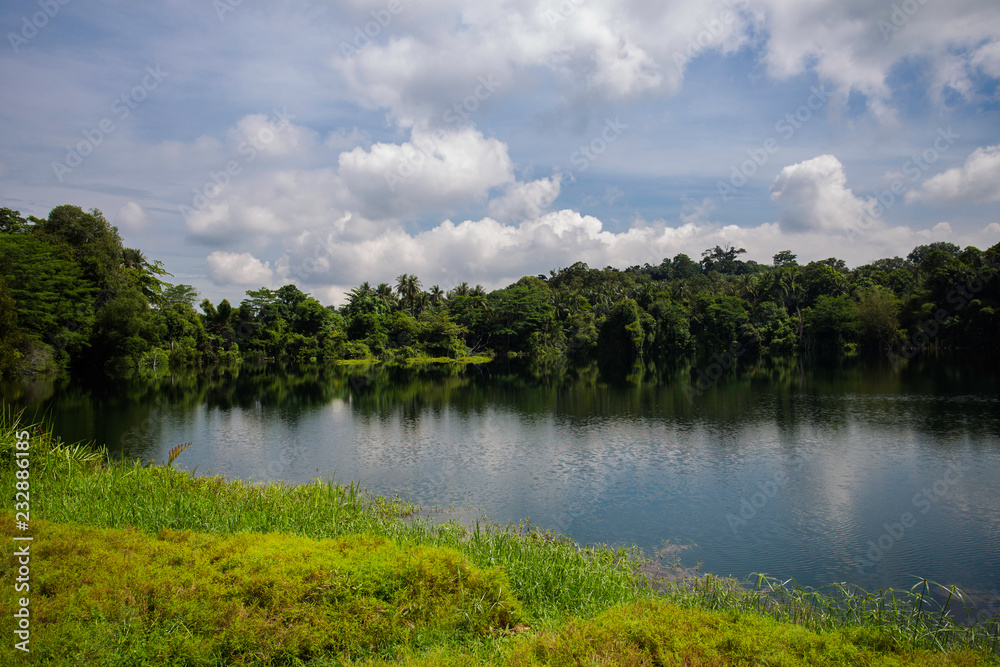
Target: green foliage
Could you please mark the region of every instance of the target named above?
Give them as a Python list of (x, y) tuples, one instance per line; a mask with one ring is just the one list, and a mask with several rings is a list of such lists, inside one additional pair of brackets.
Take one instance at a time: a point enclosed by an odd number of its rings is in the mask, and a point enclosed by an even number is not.
[(55, 247), (29, 234), (10, 235), (0, 235), (0, 276), (5, 280), (8, 294), (16, 304), (18, 326), (32, 341), (54, 347), (58, 353), (68, 356), (79, 352), (86, 347), (94, 320), (93, 303), (98, 288), (84, 278), (82, 270)]
[(860, 341), (863, 345), (881, 350), (891, 347), (898, 343), (900, 337), (898, 315), (900, 308), (899, 300), (888, 290), (881, 288), (870, 289), (859, 294), (857, 302), (858, 333)]
[[(488, 318), (486, 322), (486, 333), (500, 350), (517, 353), (528, 351), (532, 333), (540, 334), (543, 344), (550, 344), (557, 327), (555, 309), (552, 304), (549, 286), (536, 277), (525, 277), (513, 286), (491, 293), (487, 299)], [(538, 345), (537, 339), (533, 345)]]
[[(455, 549), (427, 546), (402, 547), (386, 538), (369, 534), (313, 539), (275, 534), (239, 533), (223, 536), (164, 529), (153, 535), (130, 528), (102, 529), (34, 521), (33, 528), (47, 537), (32, 548), (33, 582), (39, 592), (32, 596), (32, 621), (45, 630), (34, 637), (31, 646), (35, 662), (64, 659), (69, 653), (75, 661), (102, 665), (139, 662), (200, 664), (287, 663), (327, 655), (350, 657), (393, 656), (399, 647), (453, 638), (497, 636), (520, 619), (521, 613), (505, 575), (497, 568), (487, 570), (474, 566)], [(5, 514), (3, 534), (9, 543), (14, 527), (13, 515)]]
[(608, 362), (613, 363), (620, 368), (630, 368), (643, 354), (649, 341), (652, 337), (650, 332), (655, 325), (655, 321), (649, 314), (642, 311), (633, 299), (626, 299), (616, 305), (601, 327), (598, 346)]
[(857, 305), (846, 295), (837, 296), (819, 295), (814, 305), (804, 310), (803, 315), (806, 339), (806, 347), (826, 352), (841, 352), (848, 343), (857, 340), (859, 328), (859, 315)]
[(728, 351), (734, 344), (742, 343), (743, 334), (750, 320), (745, 301), (733, 296), (723, 296), (719, 297), (701, 294), (693, 305), (692, 331), (698, 343), (698, 355), (707, 355)]
[(734, 275), (749, 273), (746, 263), (737, 259), (738, 255), (746, 253), (746, 249), (740, 248), (738, 249), (726, 243), (724, 247), (717, 246), (702, 253), (701, 265), (704, 273), (717, 272), (721, 274)]
[(636, 665), (742, 665), (824, 666), (879, 665), (896, 667), (934, 665), (991, 665), (992, 659), (966, 651), (947, 656), (927, 651), (914, 651), (887, 640), (875, 629), (851, 627), (820, 633), (778, 621), (750, 612), (714, 612), (680, 607), (663, 601), (646, 600), (633, 604), (614, 607), (594, 619), (574, 620), (560, 630), (542, 633), (516, 647), (511, 663), (519, 665), (603, 665), (629, 667)]
[(82, 270), (84, 278), (100, 288), (104, 288), (114, 272), (122, 264), (124, 257), (122, 240), (117, 229), (106, 220), (97, 208), (87, 212), (76, 206), (63, 205), (52, 209), (47, 219), (38, 222), (31, 231), (36, 237), (65, 251)]
[(15, 376), (71, 368), (76, 372), (123, 374), (160, 368), (164, 353), (171, 368), (233, 366), (245, 359), (329, 363), (341, 360), (373, 360), (403, 365), (413, 358), (458, 358), (471, 354), (532, 358), (553, 375), (593, 361), (628, 372), (726, 351), (736, 345), (754, 355), (779, 356), (802, 350), (833, 354), (856, 347), (866, 353), (892, 353), (924, 347), (991, 348), (1000, 325), (1000, 281), (992, 278), (1000, 264), (1000, 243), (985, 251), (940, 242), (916, 247), (907, 258), (884, 258), (850, 270), (841, 259), (829, 258), (800, 266), (791, 250), (776, 252), (771, 266), (738, 259), (746, 250), (725, 244), (703, 251), (700, 264), (682, 253), (657, 265), (593, 268), (581, 262), (537, 276), (528, 276), (488, 294), (481, 286), (463, 282), (446, 292), (438, 284), (425, 291), (417, 275), (400, 274), (393, 283), (363, 284), (351, 290), (342, 309), (326, 306), (294, 285), (248, 291), (239, 306), (202, 300), (200, 314), (193, 307), (198, 294), (191, 285), (165, 283), (163, 265), (124, 245), (117, 231), (98, 211), (60, 205), (45, 220), (25, 219), (11, 209), (0, 209), (0, 312), (6, 324), (0, 335), (0, 374)]

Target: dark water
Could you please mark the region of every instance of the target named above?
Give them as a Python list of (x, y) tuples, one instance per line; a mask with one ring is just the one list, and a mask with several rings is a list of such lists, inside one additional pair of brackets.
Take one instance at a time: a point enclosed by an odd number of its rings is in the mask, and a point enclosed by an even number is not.
[(1000, 613), (1000, 381), (995, 360), (925, 357), (897, 370), (885, 364), (856, 362), (832, 367), (796, 362), (750, 367), (699, 393), (684, 382), (629, 375), (630, 382), (608, 382), (595, 367), (550, 379), (528, 378), (501, 364), (447, 370), (397, 371), (243, 369), (209, 379), (177, 378), (97, 389), (53, 384), (4, 387), (6, 401), (50, 414), (56, 431), (67, 441), (95, 440), (126, 456), (162, 461), (172, 445), (193, 442), (175, 466), (229, 477), (297, 482), (335, 475), (339, 481), (360, 480), (376, 494), (398, 494), (424, 506), (452, 507), (461, 520), (485, 516), (500, 523), (522, 521), (563, 532), (583, 543), (635, 544), (651, 555), (667, 543), (681, 547), (682, 564), (741, 577), (760, 572), (812, 586), (848, 581), (870, 589), (911, 587), (918, 576), (965, 589), (979, 608)]

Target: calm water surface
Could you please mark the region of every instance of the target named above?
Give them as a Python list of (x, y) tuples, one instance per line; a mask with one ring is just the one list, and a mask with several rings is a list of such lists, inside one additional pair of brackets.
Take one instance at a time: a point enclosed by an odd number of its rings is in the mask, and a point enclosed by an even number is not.
[(879, 364), (818, 367), (793, 363), (752, 369), (720, 382), (702, 395), (691, 395), (680, 382), (605, 382), (595, 367), (556, 382), (525, 378), (498, 364), (443, 372), (313, 370), (291, 373), (248, 369), (213, 379), (176, 378), (100, 389), (50, 384), (4, 387), (6, 401), (51, 414), (56, 431), (67, 441), (95, 440), (122, 454), (160, 462), (176, 443), (193, 442), (175, 466), (235, 478), (297, 482), (335, 475), (339, 481), (360, 480), (376, 494), (398, 494), (425, 507), (454, 508), (451, 515), (467, 521), (484, 515), (500, 523), (521, 521), (567, 533), (581, 543), (635, 544), (651, 555), (668, 543), (677, 547), (683, 564), (742, 577), (758, 571), (812, 586), (848, 581), (869, 588), (910, 588), (916, 575), (968, 590), (981, 608), (1000, 613), (1000, 385), (995, 362), (926, 358), (898, 370)]

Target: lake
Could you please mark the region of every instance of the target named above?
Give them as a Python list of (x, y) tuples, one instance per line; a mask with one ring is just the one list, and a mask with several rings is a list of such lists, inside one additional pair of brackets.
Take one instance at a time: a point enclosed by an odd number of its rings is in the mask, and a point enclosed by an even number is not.
[(522, 522), (568, 534), (580, 543), (632, 544), (710, 573), (743, 577), (758, 572), (812, 586), (848, 581), (868, 589), (911, 587), (919, 576), (964, 589), (979, 608), (1000, 613), (1000, 386), (995, 359), (921, 355), (898, 370), (883, 362), (804, 363), (796, 360), (751, 366), (692, 392), (687, 375), (606, 378), (595, 366), (552, 374), (527, 373), (504, 362), (467, 367), (287, 369), (244, 368), (209, 378), (179, 377), (101, 387), (48, 382), (3, 386), (5, 401), (51, 416), (54, 430), (66, 441), (97, 440), (119, 455), (161, 462), (175, 444), (193, 442), (174, 466), (234, 478), (303, 482), (318, 477), (362, 482), (374, 493), (399, 496), (467, 522), (484, 515), (497, 523)]

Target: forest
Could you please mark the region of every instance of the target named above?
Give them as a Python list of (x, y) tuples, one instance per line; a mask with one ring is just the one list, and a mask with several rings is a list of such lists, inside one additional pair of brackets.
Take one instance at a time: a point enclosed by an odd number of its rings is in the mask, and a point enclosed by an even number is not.
[(405, 274), (374, 286), (366, 282), (351, 290), (343, 307), (326, 306), (294, 285), (248, 290), (239, 302), (200, 300), (194, 286), (170, 283), (163, 264), (124, 244), (121, 234), (99, 211), (64, 205), (52, 209), (47, 218), (25, 217), (11, 208), (0, 209), (0, 377), (12, 379), (61, 374), (114, 377), (226, 366), (253, 360), (324, 364), (347, 361), (404, 364), (424, 360), (462, 360), (472, 357), (520, 357), (569, 363), (595, 361), (606, 367), (665, 364), (708, 358), (873, 355), (898, 363), (925, 349), (993, 350), (1000, 325), (1000, 281), (994, 279), (1000, 263), (1000, 242), (986, 250), (940, 242), (915, 247), (906, 257), (884, 258), (852, 269), (836, 257), (800, 265), (791, 249), (776, 253), (769, 265), (741, 259), (746, 250), (726, 244), (705, 250), (697, 261), (681, 253), (656, 265), (592, 268), (580, 262), (491, 291), (464, 283), (446, 290), (439, 285), (424, 286), (418, 276)]

